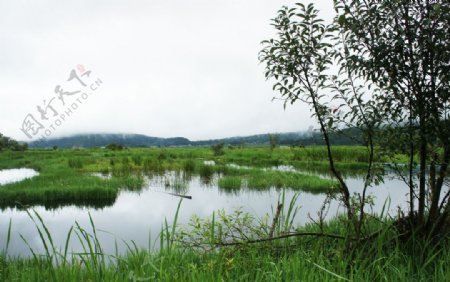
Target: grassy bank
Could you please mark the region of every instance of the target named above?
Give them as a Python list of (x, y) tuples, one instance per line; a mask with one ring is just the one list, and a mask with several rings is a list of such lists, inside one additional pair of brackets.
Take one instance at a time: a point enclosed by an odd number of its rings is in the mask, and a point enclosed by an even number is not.
[(93, 152), (82, 152), (73, 150), (61, 151), (53, 151), (31, 150), (23, 153), (15, 152), (5, 152), (0, 154), (0, 169), (15, 168), (21, 168), (23, 167), (35, 169), (40, 175), (26, 180), (1, 186), (0, 191), (0, 206), (4, 207), (11, 206), (31, 205), (38, 204), (48, 207), (56, 207), (68, 204), (74, 204), (97, 207), (101, 207), (107, 205), (111, 205), (116, 199), (119, 189), (137, 189), (142, 185), (143, 181), (141, 177), (127, 173), (120, 176), (109, 179), (102, 179), (82, 172), (78, 167), (74, 166), (74, 160), (84, 160), (92, 157)]
[(378, 251), (368, 258), (364, 252), (355, 254), (358, 263), (351, 264), (334, 252), (322, 250), (317, 242), (305, 250), (302, 245), (299, 249), (290, 251), (284, 250), (275, 253), (257, 248), (234, 251), (223, 250), (217, 253), (200, 254), (191, 251), (175, 250), (168, 252), (151, 253), (147, 251), (137, 251), (119, 259), (118, 263), (96, 268), (87, 268), (81, 260), (58, 267), (52, 267), (45, 259), (31, 260), (18, 259), (10, 261), (3, 258), (0, 263), (2, 268), (1, 277), (2, 281), (437, 281), (447, 281), (450, 274), (448, 266), (450, 262), (450, 249), (446, 249), (436, 254), (428, 253), (421, 257), (420, 263), (416, 258), (396, 247), (390, 250), (382, 250)]
[(219, 188), (226, 189), (238, 189), (245, 187), (252, 189), (263, 190), (273, 187), (280, 188), (289, 188), (296, 190), (307, 191), (313, 193), (325, 193), (333, 190), (337, 191), (339, 190), (332, 188), (337, 188), (337, 182), (328, 179), (324, 179), (316, 176), (303, 174), (292, 172), (268, 171), (257, 169), (238, 170), (230, 169), (225, 172), (225, 176), (219, 179), (218, 184)]
[[(266, 147), (252, 147), (225, 149), (223, 155), (215, 156), (209, 147), (165, 148), (153, 148), (129, 149), (118, 151), (112, 151), (105, 149), (69, 149), (47, 150), (35, 149), (24, 152), (0, 152), (0, 169), (22, 166), (31, 167), (40, 170), (47, 160), (61, 160), (66, 161), (68, 166), (85, 171), (97, 172), (106, 171), (113, 171), (125, 165), (135, 168), (144, 168), (152, 170), (162, 169), (169, 170), (189, 169), (194, 170), (197, 165), (204, 160), (212, 160), (219, 164), (235, 164), (244, 166), (265, 167), (284, 165), (292, 165), (302, 167), (307, 170), (310, 166), (314, 168), (324, 167), (324, 171), (328, 170), (326, 150), (324, 146), (313, 146), (304, 148), (295, 148), (283, 147), (272, 150)], [(367, 152), (364, 147), (356, 146), (339, 146), (333, 149), (334, 158), (338, 164), (342, 164), (343, 168), (350, 169), (364, 168)]]

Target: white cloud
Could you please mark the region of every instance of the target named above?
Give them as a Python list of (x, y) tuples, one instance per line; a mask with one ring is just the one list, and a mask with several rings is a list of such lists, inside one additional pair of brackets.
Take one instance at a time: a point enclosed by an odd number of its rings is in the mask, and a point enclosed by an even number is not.
[[(209, 0), (183, 1), (10, 1), (1, 0), (0, 5), (0, 100), (0, 132), (24, 141), (25, 137), (19, 129), (26, 114), (35, 111), (38, 104), (54, 95), (54, 87), (66, 80), (71, 69), (81, 63), (91, 69), (93, 74), (103, 80), (103, 86), (91, 97), (52, 136), (84, 132), (116, 132), (139, 133), (155, 136), (183, 136), (193, 139), (212, 138), (260, 133), (306, 130), (313, 122), (308, 109), (301, 105), (289, 106), (285, 112), (280, 102), (270, 102), (274, 94), (269, 83), (264, 80), (263, 67), (257, 59), (261, 41), (268, 38), (274, 33), (269, 21), (283, 4), (292, 4), (292, 1), (213, 1)], [(331, 1), (317, 3), (329, 19), (331, 12)]]

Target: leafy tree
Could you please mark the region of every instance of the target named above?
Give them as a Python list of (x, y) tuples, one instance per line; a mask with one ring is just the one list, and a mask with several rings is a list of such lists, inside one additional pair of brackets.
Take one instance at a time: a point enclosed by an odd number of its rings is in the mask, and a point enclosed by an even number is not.
[[(404, 175), (410, 188), (410, 205), (409, 214), (415, 226), (434, 233), (439, 231), (448, 219), (450, 208), (447, 198), (449, 194), (441, 195), (447, 173), (450, 156), (449, 90), (450, 68), (450, 3), (446, 1), (390, 1), (359, 3), (355, 1), (339, 1), (336, 5), (338, 12), (338, 23), (346, 40), (351, 60), (350, 71), (359, 75), (380, 89), (374, 97), (378, 106), (378, 110), (385, 118), (387, 126), (393, 128), (388, 140), (398, 140), (408, 145), (410, 158), (408, 174)], [(419, 164), (414, 163), (414, 155), (418, 153)], [(419, 171), (417, 182), (414, 170), (417, 166)], [(396, 131), (400, 124), (405, 130)]]
[[(406, 128), (402, 134), (393, 130), (389, 140), (400, 140), (409, 146), (410, 157), (409, 172), (407, 176), (410, 189), (410, 216), (420, 226), (438, 231), (447, 219), (450, 211), (449, 202), (444, 203), (449, 194), (441, 195), (450, 159), (449, 87), (450, 71), (450, 3), (446, 1), (389, 1), (361, 3), (354, 1), (339, 1), (336, 5), (338, 12), (338, 22), (348, 43), (348, 51), (351, 55), (351, 73), (359, 74), (382, 90), (375, 97), (380, 113), (386, 117), (387, 123), (391, 127), (398, 127), (399, 124)], [(413, 155), (417, 152), (419, 156), (419, 182), (415, 181), (415, 165)], [(427, 196), (431, 197), (427, 206)], [(416, 210), (415, 204), (416, 200), (418, 206)]]
[[(410, 187), (409, 198), (409, 232), (420, 230), (431, 236), (444, 230), (450, 214), (449, 192), (442, 188), (447, 178), (450, 149), (449, 143), (450, 127), (449, 79), (450, 75), (450, 5), (449, 1), (361, 0), (334, 0), (336, 16), (332, 24), (326, 25), (318, 16), (318, 11), (311, 5), (296, 4), (294, 8), (282, 7), (272, 24), (278, 32), (275, 38), (262, 42), (265, 46), (260, 55), (260, 60), (266, 64), (266, 77), (275, 80), (274, 87), (285, 100), (285, 104), (301, 101), (309, 104), (314, 116), (317, 120), (325, 143), (328, 149), (328, 157), (331, 171), (340, 184), (340, 191), (350, 224), (358, 237), (365, 218), (364, 207), (367, 201), (366, 191), (368, 187), (381, 180), (374, 163), (375, 145), (379, 145), (388, 158), (401, 150), (409, 155), (408, 170), (393, 167)], [(369, 157), (363, 190), (352, 198), (345, 181), (335, 166), (331, 146), (330, 134), (349, 127), (361, 130), (361, 143), (368, 148)], [(375, 143), (381, 131), (387, 142)], [(414, 163), (417, 152), (419, 163)], [(399, 144), (393, 147), (386, 145)], [(416, 167), (419, 172), (416, 178)]]
[(3, 135), (0, 132), (0, 151), (5, 150), (20, 151), (24, 151), (28, 149), (28, 145), (26, 143), (22, 143), (22, 144), (13, 139)]
[(0, 132), (0, 151), (6, 148), (7, 147), (7, 143), (8, 143), (7, 137), (3, 136)]

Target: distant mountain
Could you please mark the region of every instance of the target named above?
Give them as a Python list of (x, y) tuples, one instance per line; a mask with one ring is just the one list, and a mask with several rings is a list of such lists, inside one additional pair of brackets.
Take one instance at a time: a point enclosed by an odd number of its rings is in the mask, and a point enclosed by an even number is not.
[[(183, 137), (164, 138), (154, 137), (138, 134), (81, 134), (72, 136), (50, 139), (39, 141), (35, 141), (28, 143), (30, 148), (51, 148), (55, 146), (62, 148), (87, 147), (104, 147), (112, 143), (119, 144), (128, 147), (162, 147), (185, 146), (208, 146), (214, 144), (223, 143), (227, 145), (260, 145), (269, 144), (269, 138), (268, 134), (262, 134), (256, 135), (207, 140), (193, 141)], [(278, 144), (283, 145), (322, 145), (323, 141), (319, 133), (303, 132), (290, 132), (288, 133), (275, 133), (278, 137)], [(352, 145), (357, 143), (353, 139), (345, 136), (331, 135), (334, 144), (345, 145)], [(356, 135), (350, 128), (348, 131), (349, 135)]]
[(120, 144), (129, 147), (155, 147), (178, 146), (189, 146), (191, 142), (187, 139), (182, 137), (166, 138), (151, 137), (149, 136), (138, 134), (81, 134), (73, 136), (35, 141), (29, 143), (29, 148), (50, 148), (54, 146), (61, 148), (88, 147), (103, 147), (113, 143)]
[[(209, 145), (213, 144), (222, 143), (230, 145), (239, 145), (243, 144), (256, 145), (269, 144), (269, 138), (268, 134), (259, 134), (257, 135), (245, 136), (224, 138), (222, 139), (213, 139), (209, 140), (193, 141), (191, 145), (202, 146)], [(278, 144), (283, 145), (288, 145), (301, 144), (301, 141), (308, 139), (312, 137), (312, 133), (302, 132), (291, 132), (287, 133), (273, 133), (278, 136)]]

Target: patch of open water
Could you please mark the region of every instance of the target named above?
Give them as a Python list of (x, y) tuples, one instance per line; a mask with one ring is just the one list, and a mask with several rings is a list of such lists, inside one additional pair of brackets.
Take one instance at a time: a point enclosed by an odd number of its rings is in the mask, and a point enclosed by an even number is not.
[(21, 181), (38, 175), (40, 174), (36, 171), (32, 169), (26, 168), (20, 168), (16, 169), (10, 169), (0, 170), (0, 185), (4, 185), (7, 184)]
[[(170, 223), (174, 216), (180, 197), (173, 194), (189, 195), (193, 199), (183, 199), (179, 215), (179, 223), (183, 224), (188, 222), (193, 214), (203, 217), (211, 216), (213, 212), (222, 209), (231, 212), (238, 208), (251, 213), (256, 217), (263, 216), (276, 206), (282, 190), (273, 188), (261, 191), (244, 188), (237, 190), (229, 191), (221, 189), (217, 186), (217, 178), (213, 179), (211, 183), (205, 183), (200, 177), (194, 176), (187, 180), (184, 185), (168, 186), (167, 183), (180, 181), (180, 177), (173, 172), (162, 176), (147, 179), (146, 186), (140, 192), (122, 191), (113, 205), (100, 209), (72, 206), (67, 206), (52, 210), (48, 210), (41, 206), (33, 207), (41, 215), (51, 233), (56, 246), (63, 249), (69, 228), (77, 221), (82, 226), (91, 232), (88, 211), (92, 217), (97, 229), (108, 231), (98, 233), (104, 251), (111, 254), (115, 253), (115, 241), (117, 241), (120, 253), (126, 253), (126, 246), (120, 240), (128, 242), (132, 240), (140, 247), (146, 248), (150, 245), (154, 246), (159, 244), (158, 236), (165, 218)], [(30, 251), (18, 234), (22, 234), (34, 251), (43, 253), (44, 249), (35, 227), (25, 211), (15, 208), (7, 208), (0, 215), (0, 249), (4, 249), (6, 241), (9, 220), (12, 219), (12, 236), (8, 253), (14, 256), (30, 256)], [(390, 199), (389, 211), (394, 214), (399, 206), (405, 209), (408, 190), (406, 185), (400, 180), (393, 177), (386, 177), (385, 182), (375, 187), (371, 187), (369, 191), (375, 198), (372, 212), (380, 213), (385, 202)], [(325, 194), (313, 194), (305, 192), (301, 191), (296, 203), (299, 208), (295, 223), (299, 226), (310, 221), (309, 217), (317, 218), (317, 214), (326, 198)], [(363, 182), (361, 178), (346, 178), (351, 192), (360, 192)], [(338, 201), (332, 200), (327, 217), (331, 218), (343, 212), (343, 208), (339, 205)], [(71, 251), (78, 252), (82, 251), (82, 247), (74, 235), (71, 242)], [(286, 199), (290, 200), (296, 192), (286, 188)]]

